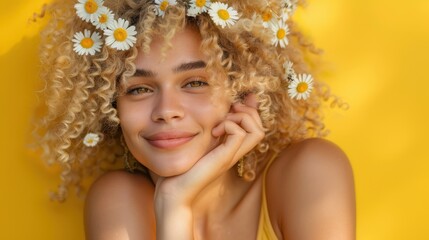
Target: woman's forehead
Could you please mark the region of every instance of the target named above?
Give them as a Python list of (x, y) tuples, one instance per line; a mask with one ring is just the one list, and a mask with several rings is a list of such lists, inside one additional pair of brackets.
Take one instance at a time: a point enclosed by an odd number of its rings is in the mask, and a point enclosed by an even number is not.
[(192, 28), (186, 28), (181, 30), (174, 35), (171, 40), (167, 40), (162, 36), (157, 35), (153, 38), (148, 51), (146, 51), (142, 48), (139, 48), (137, 56), (135, 60), (136, 68), (147, 69), (156, 69), (161, 67), (170, 66), (175, 68), (185, 63), (201, 61), (206, 63), (206, 58), (201, 49), (201, 36), (198, 31)]

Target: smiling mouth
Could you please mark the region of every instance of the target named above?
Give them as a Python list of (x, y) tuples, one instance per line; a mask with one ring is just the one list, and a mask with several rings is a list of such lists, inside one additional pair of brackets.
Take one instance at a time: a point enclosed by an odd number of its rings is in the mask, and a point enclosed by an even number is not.
[(158, 133), (147, 138), (145, 139), (149, 142), (148, 143), (157, 148), (164, 149), (171, 149), (176, 148), (188, 142), (193, 139), (196, 135), (197, 134), (181, 133)]

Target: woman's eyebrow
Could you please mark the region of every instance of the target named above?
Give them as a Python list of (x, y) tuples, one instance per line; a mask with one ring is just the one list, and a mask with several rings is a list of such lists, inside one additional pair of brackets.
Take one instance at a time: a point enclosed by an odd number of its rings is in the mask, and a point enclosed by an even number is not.
[[(172, 71), (176, 73), (179, 72), (187, 71), (195, 69), (205, 68), (207, 64), (203, 61), (199, 60), (201, 61), (195, 61), (191, 62), (183, 63), (173, 69), (174, 70)], [(136, 70), (133, 76), (140, 77), (156, 77), (157, 74), (154, 72), (149, 70), (143, 69), (136, 69)]]
[(179, 72), (191, 70), (195, 69), (204, 68), (205, 68), (207, 64), (203, 61), (199, 60), (201, 61), (196, 61), (185, 63), (184, 63), (173, 69), (174, 72)]
[(141, 69), (136, 69), (136, 70), (133, 76), (140, 77), (155, 77), (156, 75), (155, 73), (149, 70)]

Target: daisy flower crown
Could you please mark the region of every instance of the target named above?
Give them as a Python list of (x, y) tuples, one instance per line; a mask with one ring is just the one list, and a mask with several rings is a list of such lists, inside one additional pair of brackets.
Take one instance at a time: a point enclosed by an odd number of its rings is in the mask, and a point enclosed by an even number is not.
[[(101, 50), (103, 44), (117, 50), (129, 50), (136, 42), (136, 27), (130, 24), (127, 20), (120, 18), (116, 19), (114, 13), (107, 7), (103, 5), (105, 0), (79, 0), (74, 6), (77, 16), (84, 21), (92, 23), (96, 30), (92, 31), (88, 29), (75, 33), (72, 42), (74, 43), (73, 50), (80, 55), (94, 55)], [(257, 23), (270, 30), (272, 34), (271, 43), (274, 47), (286, 48), (289, 43), (288, 37), (289, 33), (289, 29), (287, 21), (295, 11), (298, 5), (297, 0), (280, 0), (280, 8), (274, 11), (268, 0), (266, 7), (254, 13), (252, 20)], [(222, 2), (211, 0), (182, 0), (186, 7), (186, 15), (189, 17), (196, 17), (201, 14), (208, 14), (215, 25), (223, 29), (231, 27), (239, 20), (241, 13), (223, 1)], [(309, 74), (296, 74), (294, 70), (292, 62), (288, 61), (283, 64), (284, 72), (283, 80), (286, 81), (288, 87), (287, 91), (290, 98), (297, 100), (305, 100), (309, 97), (313, 87), (313, 77)], [(177, 0), (154, 0), (155, 10), (156, 15), (163, 18), (168, 8), (177, 4)], [(84, 140), (84, 144), (89, 147), (94, 147), (100, 139), (98, 135), (94, 133), (88, 133)]]
[[(78, 32), (74, 34), (72, 42), (74, 43), (73, 50), (80, 55), (94, 55), (101, 50), (102, 45), (105, 44), (117, 50), (129, 50), (136, 42), (136, 34), (137, 34), (135, 26), (130, 25), (128, 21), (121, 18), (116, 19), (112, 11), (107, 7), (103, 6), (105, 0), (79, 0), (74, 6), (77, 16), (81, 18), (83, 21), (90, 22), (97, 29), (103, 31), (102, 35), (97, 31), (92, 31), (84, 28), (83, 32)], [(103, 34), (105, 37), (104, 42), (102, 36)]]
[[(74, 51), (80, 55), (94, 55), (101, 50), (103, 44), (117, 50), (129, 50), (136, 42), (137, 29), (126, 20), (121, 18), (115, 19), (114, 13), (107, 7), (103, 5), (105, 0), (79, 0), (74, 6), (77, 16), (84, 21), (92, 23), (96, 30), (92, 31), (85, 28), (82, 32), (75, 33), (72, 41), (74, 44)], [(297, 0), (280, 0), (281, 5), (275, 12), (271, 6), (268, 0), (266, 7), (254, 13), (252, 20), (258, 23), (272, 32), (271, 44), (275, 47), (286, 48), (289, 43), (288, 37), (289, 33), (289, 29), (287, 21), (297, 8)], [(182, 0), (186, 7), (186, 15), (189, 17), (196, 17), (201, 14), (208, 14), (215, 25), (223, 29), (231, 27), (239, 20), (241, 13), (226, 3), (212, 0)], [(305, 100), (309, 97), (313, 87), (313, 77), (309, 74), (296, 74), (294, 70), (292, 62), (288, 61), (283, 64), (284, 74), (281, 78), (287, 83), (287, 91), (290, 98), (297, 100)], [(154, 0), (155, 12), (157, 16), (164, 17), (168, 8), (178, 4), (176, 0)], [(84, 145), (88, 147), (94, 147), (101, 140), (97, 133), (88, 133), (83, 140)]]
[[(297, 0), (281, 0), (280, 11), (276, 12), (270, 5), (269, 0), (266, 7), (254, 15), (252, 20), (255, 22), (260, 22), (266, 28), (270, 29), (272, 34), (271, 44), (276, 47), (285, 48), (289, 43), (288, 39), (289, 29), (287, 22), (289, 18), (295, 11), (298, 5)], [(194, 17), (207, 12), (214, 23), (222, 28), (230, 27), (238, 21), (240, 13), (226, 3), (217, 2), (209, 0), (190, 0), (187, 10), (187, 16)], [(293, 62), (287, 61), (283, 66), (285, 74), (283, 78), (288, 83), (288, 94), (290, 98), (298, 100), (306, 100), (309, 96), (313, 88), (313, 77), (309, 74), (296, 74), (293, 68)], [(177, 0), (155, 0), (157, 7), (157, 14), (162, 17), (169, 5), (175, 5)]]
[[(270, 29), (272, 34), (271, 44), (276, 47), (285, 48), (289, 43), (288, 37), (289, 33), (289, 28), (287, 22), (289, 18), (295, 11), (298, 4), (298, 0), (280, 0), (280, 11), (274, 11), (270, 5), (270, 1), (267, 0), (267, 6), (263, 9), (254, 15), (252, 21), (259, 22), (266, 28)], [(215, 25), (221, 28), (230, 27), (234, 25), (240, 18), (240, 13), (235, 9), (226, 3), (212, 0), (191, 0), (185, 1), (187, 6), (186, 13), (188, 17), (196, 17), (200, 14), (208, 14)], [(290, 98), (298, 100), (305, 100), (309, 97), (313, 87), (313, 77), (309, 74), (296, 74), (293, 68), (293, 62), (287, 61), (283, 66), (285, 74), (283, 78), (288, 83), (288, 94)], [(177, 4), (177, 0), (155, 0), (156, 10), (156, 14), (161, 17), (164, 17), (165, 13), (169, 7)]]

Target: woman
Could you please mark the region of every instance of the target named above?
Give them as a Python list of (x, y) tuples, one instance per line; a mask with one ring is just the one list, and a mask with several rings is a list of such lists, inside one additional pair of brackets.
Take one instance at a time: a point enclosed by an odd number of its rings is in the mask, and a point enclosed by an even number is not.
[[(42, 141), (46, 155), (63, 166), (62, 183), (56, 197), (63, 201), (71, 184), (79, 185), (88, 173), (107, 168), (112, 170), (105, 173), (92, 185), (87, 197), (85, 211), (85, 226), (87, 239), (354, 239), (355, 209), (352, 171), (346, 156), (337, 146), (325, 140), (309, 137), (323, 135), (323, 126), (318, 112), (321, 101), (329, 95), (320, 83), (314, 82), (304, 61), (305, 49), (301, 45), (301, 35), (292, 28), (290, 17), (297, 4), (292, 1), (151, 1), (117, 1), (79, 0), (79, 2), (62, 1), (51, 5), (52, 18), (43, 34), (42, 54), (48, 111), (45, 118)], [(114, 170), (111, 166), (122, 155), (128, 171)]]

